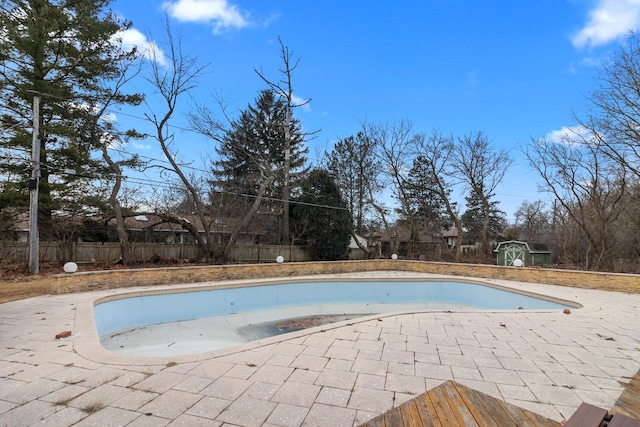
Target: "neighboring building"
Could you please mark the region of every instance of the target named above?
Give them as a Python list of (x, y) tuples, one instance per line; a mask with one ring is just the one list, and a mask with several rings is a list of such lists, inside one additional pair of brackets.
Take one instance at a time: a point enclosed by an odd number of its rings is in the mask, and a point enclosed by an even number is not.
[(358, 259), (367, 259), (367, 254), (361, 247), (368, 249), (368, 243), (366, 238), (361, 236), (356, 235), (358, 240), (357, 243), (353, 236), (350, 237), (349, 250), (349, 259), (353, 260)]
[(551, 263), (551, 252), (548, 245), (544, 243), (534, 242), (516, 241), (512, 240), (500, 242), (494, 250), (497, 255), (497, 265), (502, 266), (526, 266), (547, 265)]
[[(125, 218), (125, 225), (130, 241), (139, 242), (178, 243), (195, 243), (194, 237), (184, 228), (179, 224), (164, 220), (158, 215), (145, 213)], [(80, 231), (84, 225), (82, 217), (65, 215), (54, 212), (52, 219), (59, 229), (65, 229), (67, 234), (72, 237), (69, 241), (83, 242), (87, 240), (82, 238)], [(210, 231), (214, 241), (218, 244), (226, 244), (233, 229), (240, 221), (239, 219), (229, 218), (223, 220), (207, 218), (210, 222)], [(237, 236), (236, 245), (250, 245), (259, 243), (264, 232), (255, 220), (249, 224), (246, 230), (241, 231)], [(11, 236), (8, 240), (19, 242), (28, 242), (29, 232), (28, 212), (20, 215), (11, 229)], [(201, 235), (205, 235), (205, 228), (198, 216), (194, 215), (185, 215), (179, 219), (194, 225)], [(85, 217), (99, 225), (104, 223), (96, 217)], [(108, 222), (110, 228), (115, 229), (116, 219), (112, 219)], [(89, 241), (104, 241), (93, 238)], [(114, 233), (112, 240), (117, 238)]]
[(376, 242), (379, 246), (380, 254), (384, 256), (391, 256), (394, 246), (399, 255), (406, 256), (412, 246), (415, 255), (422, 257), (426, 254), (432, 255), (439, 253), (443, 250), (453, 250), (457, 245), (457, 231), (455, 227), (439, 232), (431, 233), (423, 232), (419, 232), (415, 241), (411, 243), (411, 235), (410, 231), (399, 227), (394, 227), (390, 230), (381, 230), (376, 236)]
[[(125, 227), (132, 241), (150, 241), (170, 243), (196, 243), (190, 232), (177, 223), (169, 222), (154, 214), (140, 214), (135, 216), (125, 218)], [(207, 218), (210, 222), (209, 228), (214, 241), (218, 244), (226, 244), (234, 227), (239, 223), (239, 219), (228, 218), (224, 220)], [(255, 223), (250, 223), (247, 229), (239, 233), (236, 239), (236, 245), (250, 245), (259, 243), (261, 234)], [(199, 216), (193, 215), (185, 215), (179, 219), (195, 226), (201, 236), (205, 234), (205, 228)], [(115, 226), (115, 220), (111, 220), (111, 224)]]
[(458, 234), (458, 230), (454, 227), (452, 227), (447, 230), (446, 230), (441, 233), (441, 237), (445, 240), (447, 247), (451, 249), (455, 248), (457, 246)]
[(3, 229), (1, 234), (0, 232), (0, 240), (5, 240), (21, 242), (28, 242), (29, 238), (29, 213), (13, 213), (9, 215), (9, 219), (2, 223)]

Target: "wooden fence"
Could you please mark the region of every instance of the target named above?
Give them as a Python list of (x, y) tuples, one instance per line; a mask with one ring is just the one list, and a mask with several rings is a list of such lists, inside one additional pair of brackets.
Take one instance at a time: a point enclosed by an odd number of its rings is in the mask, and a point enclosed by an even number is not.
[[(107, 264), (117, 262), (120, 257), (120, 243), (76, 243), (40, 242), (39, 259), (42, 264), (60, 264), (71, 261), (81, 264)], [(130, 242), (130, 261), (135, 262), (166, 261), (181, 262), (187, 260), (202, 260), (202, 254), (197, 244), (174, 244)], [(282, 256), (285, 261), (308, 261), (309, 257), (305, 248), (296, 246), (262, 245), (237, 245), (232, 252), (231, 259), (240, 262), (273, 262), (278, 256)], [(0, 241), (0, 262), (4, 263), (19, 262), (27, 262), (29, 250), (26, 242)]]

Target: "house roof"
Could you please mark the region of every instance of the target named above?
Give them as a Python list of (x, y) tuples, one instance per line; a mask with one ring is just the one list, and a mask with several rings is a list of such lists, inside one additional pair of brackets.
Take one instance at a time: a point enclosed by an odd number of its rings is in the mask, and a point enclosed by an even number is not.
[[(125, 227), (130, 230), (145, 230), (151, 228), (156, 231), (188, 232), (179, 224), (166, 221), (161, 216), (148, 213), (142, 213), (134, 216), (125, 218)], [(210, 230), (215, 233), (229, 233), (235, 227), (239, 225), (241, 219), (237, 218), (226, 218), (222, 219), (207, 217), (205, 219), (208, 223)], [(178, 218), (192, 224), (200, 232), (204, 232), (205, 228), (202, 219), (197, 215), (181, 215)], [(251, 221), (243, 231), (245, 233), (252, 233), (257, 234), (264, 233), (256, 221)], [(114, 223), (116, 219), (113, 219), (109, 222)]]
[(530, 242), (511, 240), (507, 241), (499, 242), (493, 252), (499, 252), (502, 246), (513, 245), (520, 245), (526, 247), (529, 253), (552, 253), (549, 247), (546, 243), (538, 242)]
[[(155, 231), (173, 232), (180, 233), (188, 233), (181, 225), (163, 220), (161, 216), (149, 213), (140, 213), (133, 216), (124, 218), (126, 229), (143, 231), (151, 228)], [(240, 223), (241, 219), (237, 218), (226, 218), (220, 219), (207, 217), (204, 221), (209, 221), (210, 230), (215, 233), (228, 233)], [(16, 218), (14, 228), (19, 231), (29, 232), (29, 212), (21, 212), (16, 214)], [(179, 217), (194, 225), (200, 233), (204, 233), (204, 226), (202, 221), (198, 215), (183, 215)], [(74, 221), (79, 225), (83, 217), (66, 215), (61, 213), (53, 212), (53, 221)], [(241, 233), (261, 234), (265, 232), (256, 221), (251, 221)], [(91, 217), (87, 217), (101, 222), (101, 218), (95, 216)], [(108, 222), (112, 225), (115, 225), (116, 221), (114, 217)]]
[[(418, 232), (418, 241), (425, 243), (441, 242), (443, 238), (450, 237), (457, 237), (457, 231), (454, 227), (450, 229), (432, 233), (422, 232)], [(402, 228), (403, 229), (381, 230), (379, 234), (379, 240), (383, 242), (390, 242), (393, 238), (397, 238), (401, 242), (407, 242), (410, 240), (411, 234), (409, 230)]]

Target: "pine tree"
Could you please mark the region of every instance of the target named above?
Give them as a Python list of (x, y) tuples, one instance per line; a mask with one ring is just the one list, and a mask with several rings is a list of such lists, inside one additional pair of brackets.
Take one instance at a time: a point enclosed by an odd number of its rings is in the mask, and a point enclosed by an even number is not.
[[(442, 198), (434, 189), (436, 185), (435, 180), (431, 173), (426, 161), (423, 157), (419, 156), (414, 159), (412, 168), (409, 172), (407, 180), (408, 187), (407, 192), (409, 196), (411, 212), (401, 212), (401, 216), (406, 219), (411, 216), (417, 221), (423, 231), (435, 233), (451, 228), (452, 224), (445, 211), (444, 203)], [(449, 189), (447, 194), (452, 193)]]
[[(473, 192), (465, 198), (467, 209), (464, 213), (461, 218), (465, 231), (465, 235), (464, 244), (471, 244), (482, 243), (483, 235), (484, 210), (482, 200), (476, 193)], [(496, 238), (505, 228), (505, 221), (504, 217), (505, 213), (498, 208), (498, 201), (492, 201), (493, 195), (489, 195), (489, 217), (487, 235), (488, 239)]]
[(119, 32), (130, 27), (131, 23), (119, 21), (108, 7), (112, 0), (57, 1), (53, 0), (7, 0), (2, 2), (0, 23), (4, 35), (0, 38), (0, 97), (2, 104), (0, 115), (0, 125), (4, 131), (0, 143), (0, 174), (6, 179), (0, 185), (0, 192), (15, 207), (27, 206), (29, 195), (24, 188), (31, 170), (30, 157), (32, 138), (33, 99), (37, 94), (40, 98), (39, 134), (41, 176), (39, 180), (39, 226), (44, 238), (51, 233), (50, 215), (52, 210), (64, 210), (69, 202), (78, 203), (89, 192), (88, 181), (105, 176), (108, 170), (100, 158), (94, 155), (101, 147), (104, 128), (95, 115), (106, 104), (135, 104), (140, 102), (141, 96), (120, 94), (107, 82), (121, 78), (123, 61), (134, 61), (136, 51), (123, 52), (118, 37)]
[[(231, 127), (216, 150), (220, 158), (214, 163), (215, 191), (220, 190), (224, 193), (242, 194), (243, 199), (234, 204), (234, 210), (238, 210), (238, 204), (246, 207), (253, 202), (247, 195), (272, 198), (270, 202), (263, 204), (269, 207), (265, 210), (277, 214), (282, 211), (278, 200), (282, 199), (283, 167), (285, 160), (284, 146), (285, 136), (284, 124), (287, 104), (271, 90), (263, 90), (257, 98), (254, 105), (250, 105), (241, 114), (239, 118), (231, 123)], [(289, 177), (293, 194), (308, 170), (305, 166), (307, 150), (304, 146), (304, 138), (299, 120), (292, 119), (289, 132), (291, 139), (291, 152)], [(266, 180), (271, 181), (262, 195), (257, 193)]]
[(304, 182), (302, 188), (303, 192), (291, 209), (291, 218), (292, 230), (296, 231), (302, 243), (306, 245), (313, 260), (337, 260), (346, 258), (350, 239), (351, 221), (351, 216), (337, 186), (327, 171), (321, 169), (317, 169), (312, 171)]

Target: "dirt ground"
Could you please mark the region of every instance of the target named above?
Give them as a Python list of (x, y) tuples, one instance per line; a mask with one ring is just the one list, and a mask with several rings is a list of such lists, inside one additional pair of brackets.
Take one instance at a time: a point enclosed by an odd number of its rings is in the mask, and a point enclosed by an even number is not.
[[(32, 275), (27, 271), (27, 267), (23, 264), (0, 265), (0, 304), (7, 302), (39, 296), (46, 295), (51, 293), (51, 275), (63, 273), (62, 266), (42, 266), (38, 275)], [(161, 264), (140, 264), (129, 267), (125, 267), (121, 265), (114, 265), (104, 266), (98, 265), (84, 266), (80, 267), (79, 271), (91, 271), (120, 270), (130, 268), (163, 268), (169, 266)]]
[(23, 299), (49, 294), (51, 289), (47, 279), (52, 274), (60, 273), (60, 268), (52, 269), (45, 269), (41, 271), (39, 275), (35, 276), (29, 274), (21, 269), (5, 268), (0, 269), (0, 303), (8, 302)]
[[(164, 263), (124, 266), (118, 264), (105, 266), (95, 265), (81, 265), (78, 272), (94, 272), (99, 273), (76, 279), (63, 273), (62, 266), (41, 266), (40, 274), (35, 276), (28, 274), (26, 265), (9, 265), (0, 263), (0, 303), (44, 295), (138, 286), (170, 285), (176, 283), (193, 283), (217, 280), (232, 280), (298, 276), (303, 275), (349, 273), (377, 270), (402, 270), (444, 275), (510, 280), (633, 293), (640, 293), (640, 275), (588, 272), (560, 269), (500, 267), (490, 265), (457, 263), (442, 263), (376, 259), (377, 260), (295, 263), (276, 264), (271, 263), (237, 266), (227, 265), (209, 265), (189, 264), (189, 266)], [(159, 273), (153, 269), (164, 270)]]

